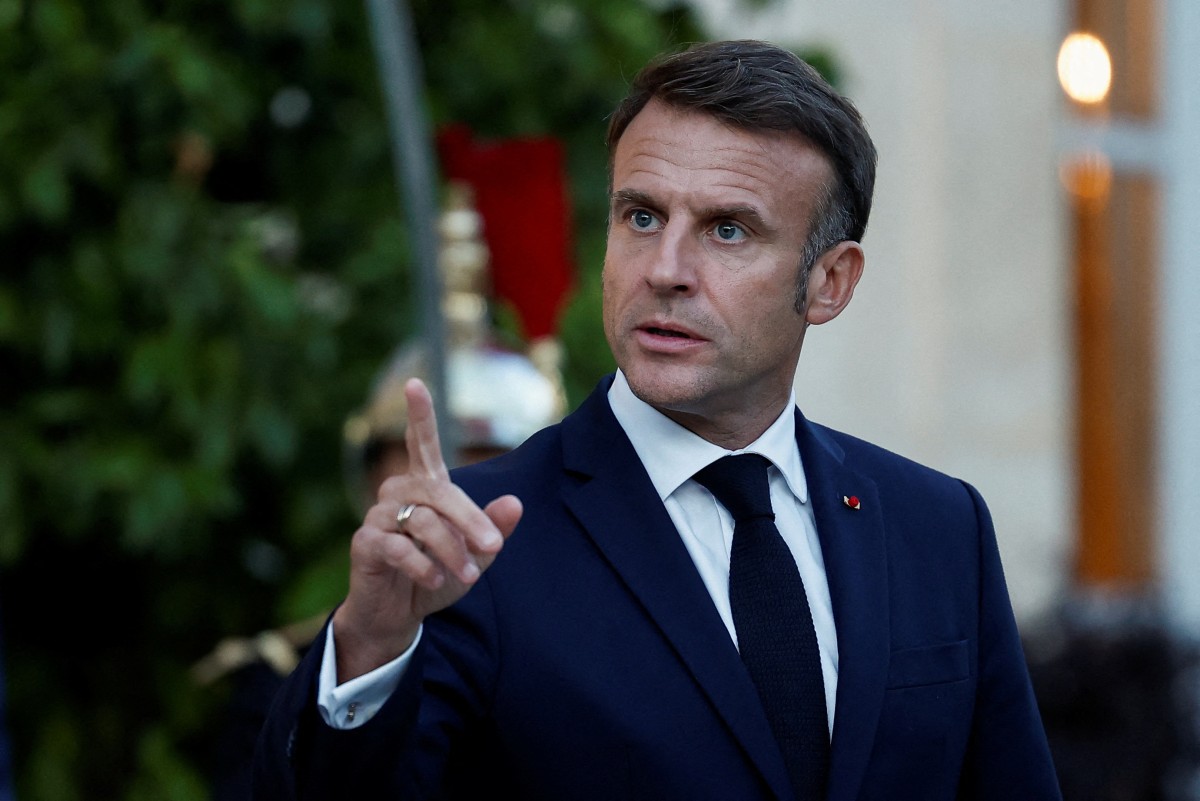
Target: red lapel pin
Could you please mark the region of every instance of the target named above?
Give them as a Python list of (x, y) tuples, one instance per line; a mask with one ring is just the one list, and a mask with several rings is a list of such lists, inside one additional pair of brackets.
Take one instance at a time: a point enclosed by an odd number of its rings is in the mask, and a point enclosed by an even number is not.
[(848, 507), (855, 510), (861, 509), (861, 504), (858, 496), (843, 496), (843, 503)]

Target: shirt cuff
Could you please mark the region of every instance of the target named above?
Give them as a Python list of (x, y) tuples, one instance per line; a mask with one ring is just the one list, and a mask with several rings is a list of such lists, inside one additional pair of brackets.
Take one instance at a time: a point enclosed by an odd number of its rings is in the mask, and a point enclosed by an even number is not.
[(346, 730), (356, 728), (371, 719), (385, 703), (398, 685), (406, 670), (423, 633), (423, 626), (419, 628), (416, 638), (407, 650), (395, 659), (363, 675), (338, 685), (336, 655), (332, 622), (327, 629), (325, 646), (318, 684), (318, 708), (323, 721), (333, 729)]

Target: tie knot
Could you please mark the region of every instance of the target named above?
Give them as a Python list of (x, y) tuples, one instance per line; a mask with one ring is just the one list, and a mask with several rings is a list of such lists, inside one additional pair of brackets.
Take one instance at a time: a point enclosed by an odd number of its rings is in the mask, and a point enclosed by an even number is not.
[(724, 457), (697, 472), (693, 478), (709, 490), (731, 514), (736, 522), (758, 517), (774, 518), (767, 475), (771, 462), (759, 454), (741, 454)]

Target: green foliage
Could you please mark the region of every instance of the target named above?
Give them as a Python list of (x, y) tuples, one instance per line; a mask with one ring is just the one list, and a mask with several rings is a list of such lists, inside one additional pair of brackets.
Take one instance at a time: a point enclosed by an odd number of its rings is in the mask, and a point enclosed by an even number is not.
[[(12, 728), (22, 800), (206, 798), (214, 729), (228, 686), (197, 687), (187, 669), (225, 635), (251, 633), (326, 609), (343, 593), (345, 543), (356, 524), (340, 477), (340, 427), (395, 344), (413, 332), (407, 242), (392, 175), (375, 68), (362, 5), (325, 0), (200, 2), (196, 0), (0, 0), (0, 445), (0, 567)], [(434, 122), (464, 121), (483, 137), (550, 132), (567, 144), (581, 269), (578, 294), (564, 318), (569, 387), (575, 400), (610, 366), (596, 320), (605, 205), (604, 119), (635, 69), (655, 52), (701, 36), (686, 11), (628, 0), (419, 2), (414, 5)]]

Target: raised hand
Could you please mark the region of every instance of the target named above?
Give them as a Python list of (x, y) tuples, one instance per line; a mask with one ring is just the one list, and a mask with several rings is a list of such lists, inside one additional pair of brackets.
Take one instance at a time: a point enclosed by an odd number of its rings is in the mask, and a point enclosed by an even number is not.
[(333, 627), (336, 645), (339, 684), (363, 674), (395, 658), (412, 644), (423, 618), (459, 600), (492, 563), (522, 515), (522, 505), (514, 495), (500, 496), (481, 509), (450, 479), (442, 454), (431, 397), (423, 382), (414, 378), (404, 386), (409, 411), (405, 438), (410, 463), (406, 473), (387, 479), (380, 487), (376, 504), (367, 512), (351, 543), (350, 589), (347, 598), (334, 614)]

